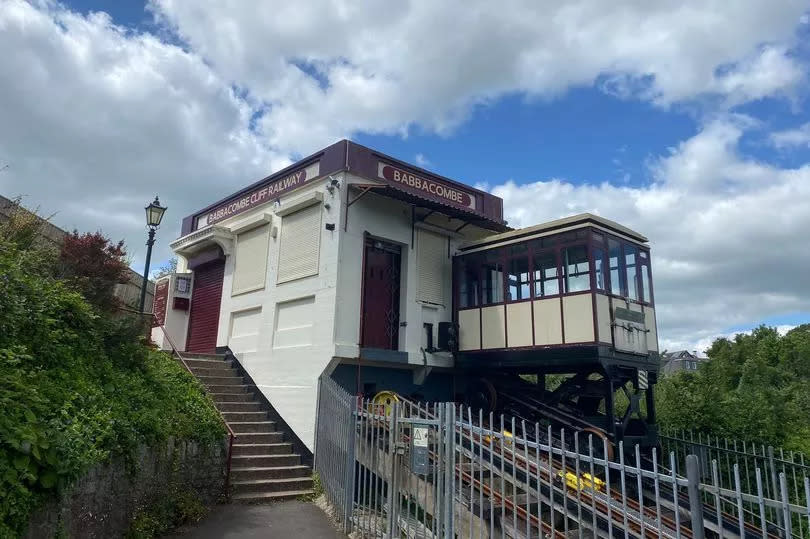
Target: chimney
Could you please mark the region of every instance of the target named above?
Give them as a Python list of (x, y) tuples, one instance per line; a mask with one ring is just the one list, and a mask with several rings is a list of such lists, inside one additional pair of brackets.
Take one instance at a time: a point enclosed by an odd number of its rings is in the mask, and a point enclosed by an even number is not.
[(698, 357), (698, 353), (697, 350), (693, 350), (693, 355), (696, 359)]

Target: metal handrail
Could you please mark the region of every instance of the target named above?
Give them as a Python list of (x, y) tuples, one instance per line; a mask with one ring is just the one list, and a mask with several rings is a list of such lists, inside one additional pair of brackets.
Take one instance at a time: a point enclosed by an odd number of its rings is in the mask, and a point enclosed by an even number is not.
[[(225, 483), (224, 489), (226, 498), (230, 499), (230, 478), (232, 463), (232, 457), (234, 440), (238, 437), (229, 425), (220, 409), (216, 407), (221, 420), (229, 435), (229, 442)], [(189, 374), (196, 377), (193, 373), (167, 331), (154, 314), (152, 316), (157, 327), (159, 327), (171, 346), (172, 354), (178, 358)], [(201, 383), (204, 393), (209, 394), (207, 389)]]

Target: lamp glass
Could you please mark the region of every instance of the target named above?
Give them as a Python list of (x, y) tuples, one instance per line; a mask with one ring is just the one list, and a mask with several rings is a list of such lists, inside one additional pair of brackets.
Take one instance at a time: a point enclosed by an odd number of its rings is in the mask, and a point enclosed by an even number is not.
[(157, 196), (155, 200), (145, 208), (146, 214), (147, 225), (151, 227), (155, 227), (159, 226), (165, 212), (167, 208), (160, 206)]

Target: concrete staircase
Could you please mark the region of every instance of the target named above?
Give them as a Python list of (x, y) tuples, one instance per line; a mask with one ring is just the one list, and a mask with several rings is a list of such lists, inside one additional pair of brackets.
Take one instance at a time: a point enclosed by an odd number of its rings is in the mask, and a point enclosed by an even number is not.
[(221, 355), (183, 353), (183, 357), (194, 375), (204, 384), (235, 435), (233, 446), (230, 481), (233, 501), (256, 503), (270, 502), (312, 494), (312, 469), (302, 464), (300, 455), (294, 453), (292, 444), (286, 440), (288, 434), (278, 430), (275, 422), (270, 420), (268, 407), (256, 394), (257, 388), (245, 383), (232, 361), (226, 359)]

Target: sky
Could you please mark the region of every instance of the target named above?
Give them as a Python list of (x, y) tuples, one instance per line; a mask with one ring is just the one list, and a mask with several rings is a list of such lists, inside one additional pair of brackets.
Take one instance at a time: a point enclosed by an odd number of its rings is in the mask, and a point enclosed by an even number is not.
[(38, 1), (0, 0), (0, 168), (0, 195), (18, 197), (62, 228), (101, 232), (126, 241), (134, 269), (141, 270), (145, 256), (144, 206), (158, 193), (168, 210), (156, 244), (152, 267), (167, 260), (182, 217), (344, 137), (503, 197), (508, 224), (518, 228), (588, 210), (645, 233), (650, 239), (661, 348), (704, 350), (714, 339), (766, 323), (784, 330), (810, 320), (810, 8), (804, 0), (705, 1), (572, 0), (562, 3), (543, 0), (414, 0), (398, 2), (315, 0), (304, 2), (219, 0)]

